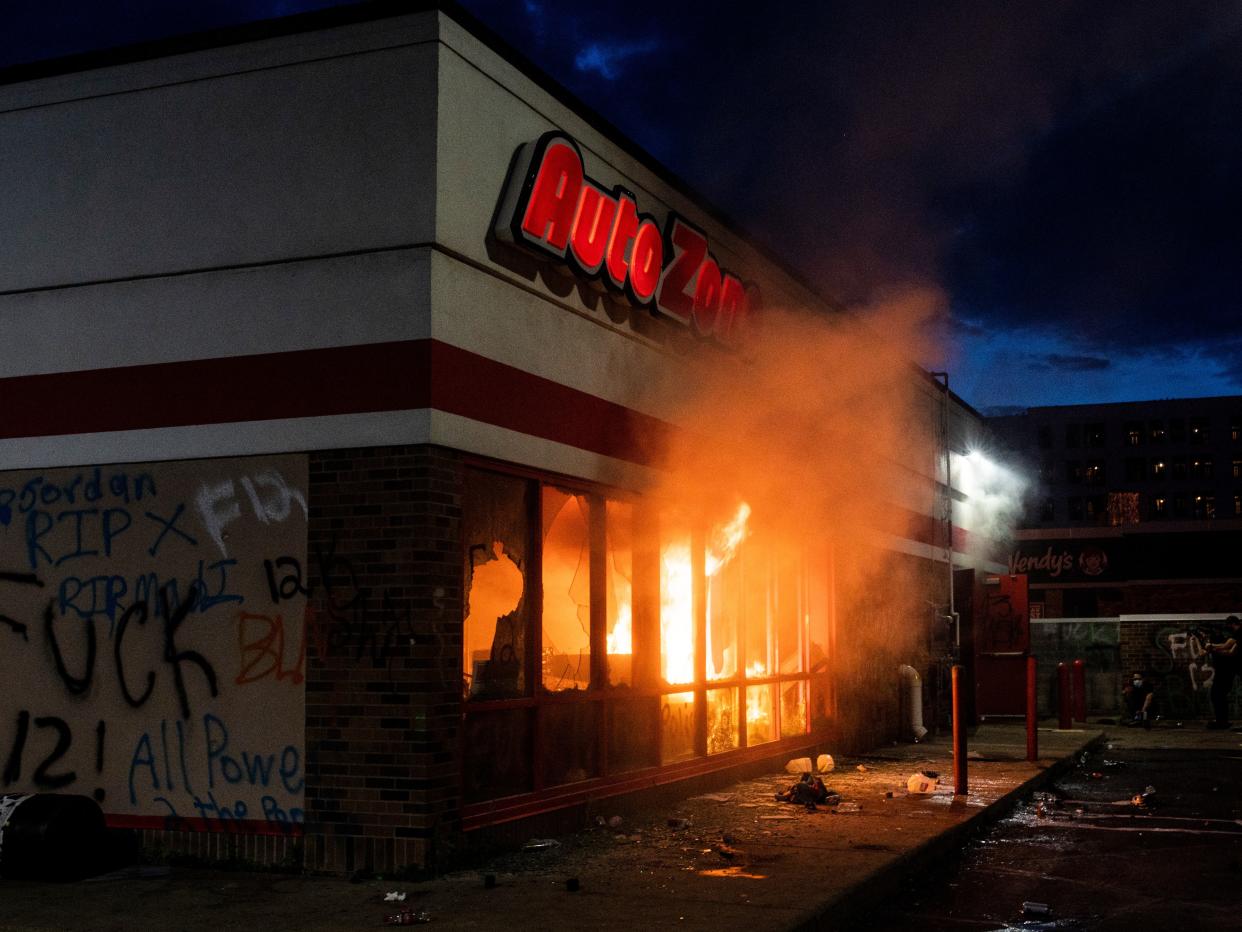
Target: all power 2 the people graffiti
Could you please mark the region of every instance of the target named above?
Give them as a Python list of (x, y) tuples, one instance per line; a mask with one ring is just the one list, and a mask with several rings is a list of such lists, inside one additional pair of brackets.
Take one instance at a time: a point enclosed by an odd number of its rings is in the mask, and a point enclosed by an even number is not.
[[(266, 565), (275, 556), (305, 564), (307, 538), (307, 458), (295, 456), (75, 468), (0, 474), (0, 670), (6, 686), (0, 698), (0, 788), (5, 792), (62, 791), (95, 796), (113, 824), (161, 828), (172, 822), (211, 830), (246, 823), (248, 830), (286, 831), (301, 822), (304, 805), (304, 688), (301, 676), (257, 676), (247, 661), (247, 624), (270, 615), (277, 602), (288, 617), (306, 617), (306, 591), (273, 597)], [(278, 669), (300, 669), (305, 637), (287, 643), (265, 642), (262, 653)]]

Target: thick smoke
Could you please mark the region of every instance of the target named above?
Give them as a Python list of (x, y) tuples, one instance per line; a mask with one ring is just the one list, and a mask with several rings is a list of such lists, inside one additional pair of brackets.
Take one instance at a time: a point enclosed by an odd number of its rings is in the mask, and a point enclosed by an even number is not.
[(938, 391), (910, 360), (919, 350), (933, 303), (924, 295), (913, 295), (869, 309), (865, 315), (817, 315), (793, 309), (764, 309), (761, 326), (737, 358), (706, 348), (690, 359), (692, 386), (678, 418), (685, 431), (669, 449), (660, 498), (710, 526), (726, 523), (743, 500), (751, 506), (751, 547), (766, 547), (778, 560), (808, 553), (831, 555), (838, 637), (837, 655), (831, 659), (843, 686), (838, 713), (844, 729), (875, 729), (878, 717), (892, 714), (898, 663), (924, 663), (928, 650), (930, 605), (945, 601), (947, 574), (941, 565), (900, 553), (886, 545), (914, 534), (919, 521), (912, 513), (933, 514), (935, 494), (931, 479), (943, 454), (937, 439)]

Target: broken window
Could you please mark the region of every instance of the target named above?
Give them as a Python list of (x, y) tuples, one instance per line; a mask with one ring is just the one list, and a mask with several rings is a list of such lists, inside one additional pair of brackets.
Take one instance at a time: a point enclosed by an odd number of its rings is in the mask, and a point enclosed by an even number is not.
[(526, 693), (524, 663), (528, 625), (527, 575), (530, 522), (530, 482), (518, 478), (470, 469), (466, 470), (462, 522), (465, 545), (465, 617), (463, 633), (463, 676), (466, 695), (472, 699), (518, 698)]
[(589, 688), (591, 675), (590, 612), (590, 569), (591, 553), (589, 527), (590, 506), (587, 498), (546, 485), (542, 490), (542, 588), (543, 600), (542, 623), (542, 682), (545, 689), (552, 692)]

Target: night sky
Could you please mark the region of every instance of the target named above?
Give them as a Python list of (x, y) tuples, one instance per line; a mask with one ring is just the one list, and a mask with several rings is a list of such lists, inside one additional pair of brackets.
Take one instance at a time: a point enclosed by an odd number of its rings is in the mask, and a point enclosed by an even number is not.
[[(920, 362), (949, 371), (954, 391), (985, 412), (1020, 406), (1242, 393), (1242, 3), (1231, 0), (1027, 0), (959, 2), (676, 3), (641, 0), (464, 0), (465, 7), (844, 305), (861, 306), (915, 296), (937, 308), (944, 352)], [(69, 0), (59, 3), (0, 0), (0, 66), (331, 6), (331, 0)]]

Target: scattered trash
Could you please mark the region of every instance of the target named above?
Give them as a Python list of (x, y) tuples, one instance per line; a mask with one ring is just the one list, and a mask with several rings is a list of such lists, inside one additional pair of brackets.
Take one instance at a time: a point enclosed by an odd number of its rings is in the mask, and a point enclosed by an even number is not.
[(796, 774), (802, 774), (809, 773), (813, 770), (811, 758), (807, 757), (790, 759), (786, 764), (785, 769), (787, 773)]
[(1120, 769), (1125, 767), (1125, 761), (1109, 760), (1106, 759), (1102, 761), (1101, 766), (1104, 770)]
[(976, 750), (969, 750), (966, 755), (968, 760), (984, 760), (984, 755), (980, 752)]
[(533, 838), (523, 845), (522, 850), (529, 852), (549, 850), (554, 849), (560, 846), (559, 840), (548, 838)]
[(809, 773), (804, 773), (798, 782), (790, 786), (787, 790), (774, 794), (775, 801), (786, 802), (803, 805), (813, 811), (816, 804), (834, 805), (840, 801), (840, 796), (834, 791), (827, 788), (821, 778), (814, 777)]
[(408, 896), (406, 892), (389, 891), (384, 896), (384, 902), (404, 902)]
[(415, 912), (412, 908), (407, 908), (398, 913), (386, 916), (384, 920), (384, 924), (389, 925), (404, 925), (423, 924), (431, 922), (431, 918), (430, 914), (424, 911)]
[(703, 800), (720, 803), (730, 802), (735, 799), (735, 794), (723, 793), (707, 793), (692, 798), (698, 800)]
[(1152, 798), (1156, 792), (1155, 787), (1149, 784), (1142, 792), (1134, 795), (1131, 800), (1131, 805), (1142, 808), (1149, 807), (1152, 803)]
[(1090, 774), (1090, 779), (1095, 780), (1102, 780), (1104, 776), (1103, 772), (1095, 771)]
[(667, 820), (668, 827), (675, 829), (684, 829), (690, 827), (692, 823), (690, 819), (686, 818), (674, 817)]
[(862, 805), (854, 802), (842, 802), (833, 808), (831, 812), (842, 814), (858, 813), (862, 811)]
[(739, 849), (723, 843), (715, 846), (715, 850), (720, 857), (731, 861), (742, 856), (743, 852)]
[(923, 771), (911, 775), (907, 781), (907, 791), (911, 794), (919, 795), (932, 793), (939, 781), (939, 774), (935, 772), (929, 772)]
[(566, 878), (565, 885), (567, 892), (578, 892), (580, 888), (580, 883), (577, 877)]
[(827, 773), (835, 770), (835, 762), (832, 756), (828, 754), (820, 754), (816, 760), (816, 768), (819, 773)]
[(1023, 915), (1038, 918), (1051, 918), (1052, 914), (1052, 907), (1048, 904), (1031, 901), (1023, 901), (1022, 908)]
[(868, 772), (868, 768), (863, 764), (860, 763), (856, 768), (857, 772), (864, 773)]

